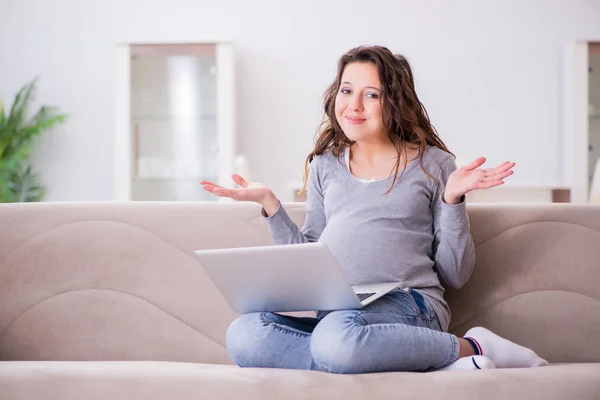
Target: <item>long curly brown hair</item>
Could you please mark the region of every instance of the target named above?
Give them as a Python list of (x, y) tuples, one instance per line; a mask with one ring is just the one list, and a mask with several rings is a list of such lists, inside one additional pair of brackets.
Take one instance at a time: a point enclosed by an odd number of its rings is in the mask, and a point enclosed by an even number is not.
[(428, 113), (418, 98), (415, 89), (413, 75), (410, 65), (405, 57), (398, 54), (394, 55), (388, 48), (380, 46), (361, 46), (352, 49), (342, 56), (338, 62), (337, 75), (334, 81), (327, 89), (324, 94), (323, 119), (317, 131), (315, 148), (308, 156), (305, 163), (303, 193), (306, 188), (309, 164), (316, 156), (331, 151), (338, 158), (344, 148), (354, 143), (344, 133), (337, 120), (335, 113), (335, 100), (340, 87), (342, 75), (346, 66), (351, 63), (358, 62), (366, 62), (374, 64), (377, 68), (382, 88), (381, 102), (383, 113), (383, 122), (392, 143), (397, 147), (398, 156), (393, 172), (394, 179), (387, 193), (391, 191), (396, 182), (397, 176), (400, 166), (400, 161), (407, 145), (419, 147), (419, 162), (424, 172), (432, 179), (436, 181), (425, 168), (423, 164), (423, 158), (427, 145), (435, 146), (453, 155), (439, 137), (429, 118)]

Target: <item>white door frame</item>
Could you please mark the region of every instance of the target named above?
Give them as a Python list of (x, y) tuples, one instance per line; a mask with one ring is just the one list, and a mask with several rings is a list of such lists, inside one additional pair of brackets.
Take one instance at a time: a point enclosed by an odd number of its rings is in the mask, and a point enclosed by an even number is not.
[(589, 190), (588, 173), (589, 122), (588, 118), (589, 84), (588, 67), (589, 41), (577, 41), (569, 44), (564, 60), (563, 113), (564, 163), (564, 180), (571, 190), (571, 203), (587, 203)]
[(222, 42), (192, 42), (187, 41), (173, 42), (161, 42), (122, 43), (116, 44), (114, 56), (114, 144), (113, 148), (114, 162), (114, 193), (113, 197), (114, 201), (131, 201), (131, 177), (133, 163), (132, 154), (131, 113), (131, 72), (130, 68), (131, 58), (131, 46), (165, 44), (173, 45), (186, 44), (217, 44), (217, 103), (218, 155), (218, 174), (217, 183), (221, 185), (230, 185), (231, 175), (234, 171), (235, 146), (236, 142), (235, 133), (236, 122), (235, 115), (235, 82), (234, 51), (232, 43)]
[(115, 80), (114, 85), (114, 120), (113, 151), (114, 161), (113, 165), (114, 171), (114, 192), (113, 199), (116, 201), (131, 201), (132, 150), (131, 135), (131, 75), (130, 71), (131, 57), (130, 44), (118, 44), (115, 49), (114, 62), (114, 76)]

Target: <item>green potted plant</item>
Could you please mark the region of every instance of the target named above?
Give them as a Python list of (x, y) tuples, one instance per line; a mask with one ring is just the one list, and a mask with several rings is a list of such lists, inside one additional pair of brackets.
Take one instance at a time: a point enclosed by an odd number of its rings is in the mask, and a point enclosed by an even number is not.
[(23, 86), (16, 95), (10, 110), (7, 115), (3, 102), (0, 102), (0, 203), (25, 202), (41, 201), (45, 193), (45, 189), (39, 183), (38, 175), (34, 172), (30, 158), (33, 139), (41, 133), (66, 120), (66, 115), (58, 113), (55, 107), (41, 106), (38, 111), (32, 115), (29, 111), (34, 95), (37, 78), (33, 81)]

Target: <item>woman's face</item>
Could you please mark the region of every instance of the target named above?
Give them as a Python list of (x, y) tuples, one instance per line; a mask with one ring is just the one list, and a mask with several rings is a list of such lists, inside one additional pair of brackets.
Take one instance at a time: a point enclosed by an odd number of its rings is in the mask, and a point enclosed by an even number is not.
[(350, 140), (355, 141), (377, 142), (385, 139), (386, 135), (382, 117), (381, 90), (381, 85), (377, 68), (372, 62), (355, 62), (347, 65), (343, 72), (339, 89), (335, 101), (335, 112), (336, 118), (344, 133)]

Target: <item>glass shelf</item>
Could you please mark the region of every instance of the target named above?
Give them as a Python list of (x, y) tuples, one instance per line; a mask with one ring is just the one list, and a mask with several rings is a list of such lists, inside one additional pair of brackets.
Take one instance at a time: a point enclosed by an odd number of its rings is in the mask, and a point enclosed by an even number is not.
[(190, 176), (135, 176), (131, 178), (134, 181), (144, 182), (148, 182), (157, 181), (157, 182), (164, 181), (186, 181), (190, 180), (199, 182), (203, 180), (211, 181), (212, 182), (216, 182), (217, 178), (215, 177)]
[(208, 121), (216, 121), (216, 115), (147, 115), (145, 116), (132, 116), (132, 122), (139, 121), (162, 121), (185, 120)]
[(202, 185), (200, 184), (201, 178), (182, 178), (178, 179), (168, 178), (132, 178), (132, 183), (131, 187), (133, 200), (138, 201), (218, 201), (219, 197), (203, 189)]

